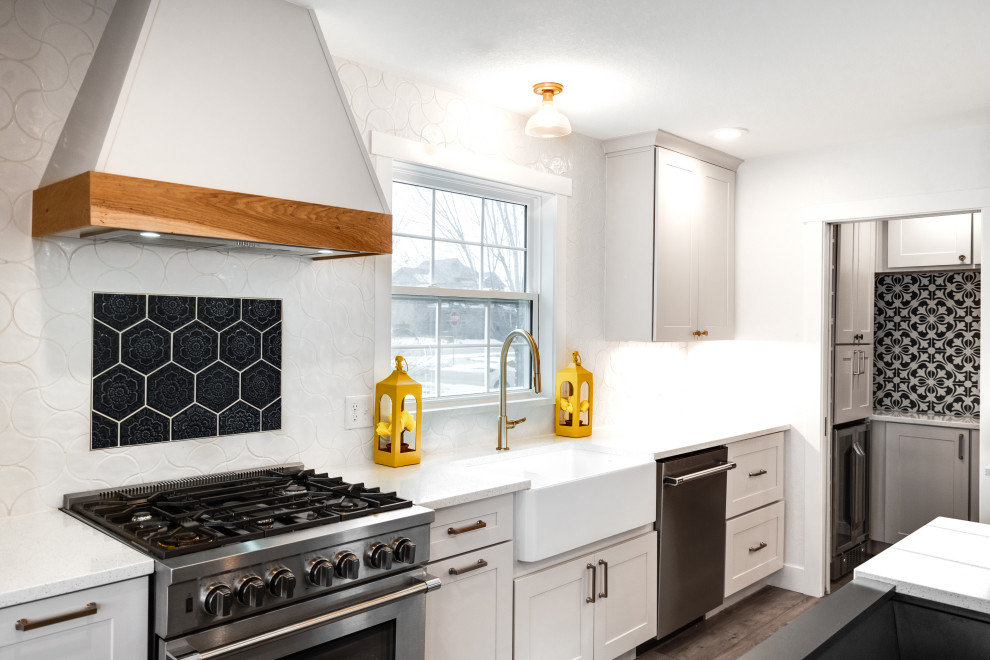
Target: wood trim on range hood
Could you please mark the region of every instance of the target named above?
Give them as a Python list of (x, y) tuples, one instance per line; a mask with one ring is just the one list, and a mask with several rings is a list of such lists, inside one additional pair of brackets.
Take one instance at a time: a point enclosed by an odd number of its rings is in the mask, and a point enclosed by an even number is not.
[[(60, 236), (80, 238), (139, 241), (139, 232), (157, 232), (167, 241), (167, 236), (200, 238), (199, 246), (204, 248), (265, 250), (266, 243), (274, 254), (279, 252), (276, 246), (299, 247), (294, 253), (317, 258), (390, 254), (392, 250), (391, 214), (351, 209), (90, 171), (34, 190), (32, 236)], [(330, 256), (317, 256), (319, 249), (334, 251)]]

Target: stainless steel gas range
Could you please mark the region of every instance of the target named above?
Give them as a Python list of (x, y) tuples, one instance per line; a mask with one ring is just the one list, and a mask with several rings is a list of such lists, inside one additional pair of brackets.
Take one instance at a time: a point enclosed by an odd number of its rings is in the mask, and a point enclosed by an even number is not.
[(158, 660), (259, 659), (312, 660), (323, 658), (424, 660), (425, 594), (441, 585), (422, 568), (429, 559), (429, 529), (435, 513), (394, 495), (305, 469), (298, 463), (269, 468), (65, 495), (63, 510), (154, 557), (150, 657)]

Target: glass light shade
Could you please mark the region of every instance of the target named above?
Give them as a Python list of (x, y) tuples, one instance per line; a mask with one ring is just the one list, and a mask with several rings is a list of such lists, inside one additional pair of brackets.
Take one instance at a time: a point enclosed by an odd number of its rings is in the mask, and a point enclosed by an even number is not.
[(528, 136), (545, 138), (560, 137), (570, 134), (572, 130), (569, 120), (555, 108), (552, 100), (545, 100), (538, 111), (530, 117), (525, 126), (525, 132)]

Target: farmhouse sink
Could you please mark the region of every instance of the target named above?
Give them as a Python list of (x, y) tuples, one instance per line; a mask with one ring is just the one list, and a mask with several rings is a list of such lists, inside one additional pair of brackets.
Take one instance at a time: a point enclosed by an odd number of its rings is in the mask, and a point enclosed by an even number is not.
[(513, 475), (531, 480), (531, 489), (515, 493), (514, 540), (517, 559), (526, 562), (538, 561), (653, 522), (656, 518), (655, 499), (656, 465), (652, 457), (623, 455), (604, 448), (580, 443), (561, 443), (552, 445), (465, 461), (462, 465), (474, 469)]

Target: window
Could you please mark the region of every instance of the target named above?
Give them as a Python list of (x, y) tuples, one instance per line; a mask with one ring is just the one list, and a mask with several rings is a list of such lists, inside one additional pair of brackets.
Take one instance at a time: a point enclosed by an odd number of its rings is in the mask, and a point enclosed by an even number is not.
[[(539, 311), (536, 216), (538, 196), (527, 191), (489, 184), (463, 177), (396, 168), (392, 190), (393, 234), (391, 325), (391, 353), (403, 355), (409, 363), (410, 375), (423, 385), (423, 398), (445, 398), (483, 395), (498, 391), (500, 383), (499, 362), (501, 346), (511, 329), (522, 328), (537, 336)], [(528, 389), (532, 387), (532, 362), (528, 347), (521, 341), (513, 343), (507, 361), (507, 389)]]

